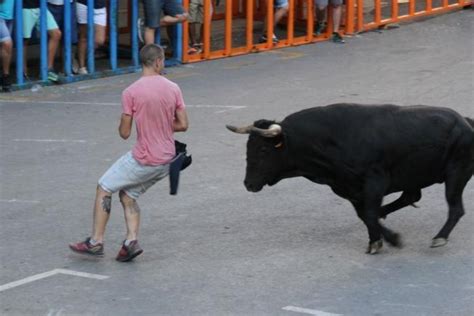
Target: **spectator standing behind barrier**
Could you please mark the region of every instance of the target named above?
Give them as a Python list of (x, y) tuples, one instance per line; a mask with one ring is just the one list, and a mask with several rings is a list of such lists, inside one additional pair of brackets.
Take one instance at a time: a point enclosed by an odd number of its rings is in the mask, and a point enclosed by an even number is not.
[[(144, 7), (144, 11), (145, 19), (144, 24), (145, 28), (143, 34), (139, 33), (141, 37), (140, 40), (146, 44), (151, 44), (155, 42), (155, 33), (159, 28), (161, 26), (169, 26), (184, 22), (188, 18), (188, 14), (177, 0), (142, 0)], [(141, 27), (141, 18), (138, 23)], [(163, 11), (164, 16), (160, 17)], [(172, 39), (168, 32), (168, 36)]]
[(119, 158), (100, 179), (98, 183), (93, 216), (93, 226), (92, 235), (84, 241), (69, 245), (70, 249), (77, 253), (95, 256), (104, 256), (104, 233), (110, 215), (112, 194), (118, 192), (124, 210), (127, 229), (126, 238), (115, 260), (123, 262), (131, 260), (143, 252), (137, 241), (140, 219), (140, 209), (136, 201), (138, 197), (154, 184), (168, 175), (170, 164), (176, 152), (173, 132), (187, 131), (188, 121), (182, 94), (178, 85), (161, 76), (160, 72), (164, 67), (164, 50), (156, 44), (150, 44), (143, 47), (140, 52), (140, 56), (143, 69), (141, 78), (126, 89), (122, 95), (122, 106), (123, 110), (118, 134), (125, 140), (130, 136), (132, 128), (132, 121), (135, 120), (137, 135), (137, 141), (132, 151)]
[(333, 8), (333, 30), (331, 40), (336, 43), (341, 43), (341, 44), (345, 43), (343, 38), (339, 32), (339, 28), (341, 21), (343, 0), (315, 0), (316, 16), (317, 21), (315, 31), (315, 35), (318, 36), (321, 34), (324, 28), (324, 24), (328, 3), (330, 1)]
[[(63, 35), (63, 39), (62, 43), (64, 46), (65, 31), (64, 8), (64, 0), (48, 0), (48, 10), (51, 12)], [(70, 30), (71, 42), (73, 45), (77, 44), (77, 26), (76, 11), (75, 6), (72, 0), (70, 0), (71, 6), (71, 21)], [(64, 59), (63, 64), (64, 66)]]
[[(204, 23), (204, 0), (190, 0), (189, 9), (189, 45), (188, 54), (192, 54), (201, 53), (203, 45)], [(213, 10), (212, 7), (212, 1), (209, 1), (210, 5), (210, 11), (209, 15), (211, 21), (212, 19)], [(199, 30), (199, 40), (198, 37), (198, 28)]]
[[(77, 0), (76, 4), (77, 20), (79, 27), (78, 57), (79, 66), (78, 73), (82, 75), (89, 73), (86, 67), (87, 43), (87, 19), (88, 13), (87, 0)], [(95, 45), (94, 49), (104, 44), (106, 35), (107, 15), (105, 0), (94, 0), (94, 8), (93, 21), (95, 28)]]
[(14, 0), (0, 0), (0, 51), (2, 71), (0, 79), (0, 83), (3, 92), (11, 92), (10, 62), (11, 63), (13, 43), (11, 35), (12, 34), (14, 5)]
[[(274, 0), (274, 8), (276, 8), (274, 15), (274, 29), (277, 25), (281, 20), (288, 12), (288, 0)], [(263, 23), (264, 21), (263, 28), (263, 33), (259, 40), (260, 43), (263, 43), (267, 41), (267, 15), (266, 13)], [(275, 45), (277, 42), (278, 44), (279, 40), (274, 33), (272, 36), (272, 40)], [(268, 11), (268, 2), (265, 0), (265, 5)]]
[[(24, 45), (23, 49), (24, 53), (23, 57), (24, 59), (24, 74), (28, 81), (27, 52), (27, 47), (34, 28), (40, 33), (40, 0), (23, 0), (23, 8), (22, 12), (23, 18), (23, 31)], [(59, 82), (59, 77), (54, 70), (54, 61), (57, 49), (61, 39), (61, 33), (53, 16), (49, 10), (46, 11), (46, 21), (49, 38), (48, 43), (48, 80), (55, 82)]]

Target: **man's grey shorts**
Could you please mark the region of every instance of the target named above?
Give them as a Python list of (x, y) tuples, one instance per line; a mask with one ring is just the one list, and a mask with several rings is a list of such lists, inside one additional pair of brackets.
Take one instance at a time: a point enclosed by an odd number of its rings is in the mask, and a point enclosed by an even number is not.
[(116, 161), (105, 173), (100, 179), (98, 183), (102, 189), (110, 193), (114, 193), (118, 191), (123, 191), (131, 198), (136, 199), (145, 192), (158, 181), (166, 177), (169, 173), (169, 164), (154, 166), (143, 165), (134, 159), (131, 152), (128, 152)]
[(0, 43), (1, 43), (12, 40), (11, 36), (13, 23), (13, 20), (6, 20), (2, 18), (0, 18)]
[(314, 2), (317, 6), (321, 7), (325, 7), (328, 6), (329, 1), (333, 6), (339, 6), (343, 4), (343, 0), (314, 0)]

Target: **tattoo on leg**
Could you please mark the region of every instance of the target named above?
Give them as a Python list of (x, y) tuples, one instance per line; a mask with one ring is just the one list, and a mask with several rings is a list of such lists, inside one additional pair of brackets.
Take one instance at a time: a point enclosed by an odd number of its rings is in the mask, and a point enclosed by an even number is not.
[(131, 213), (140, 213), (140, 209), (136, 201), (135, 201), (132, 206), (131, 209)]
[(104, 196), (102, 200), (102, 207), (103, 209), (106, 213), (110, 214), (111, 210), (111, 203), (112, 197), (110, 196)]

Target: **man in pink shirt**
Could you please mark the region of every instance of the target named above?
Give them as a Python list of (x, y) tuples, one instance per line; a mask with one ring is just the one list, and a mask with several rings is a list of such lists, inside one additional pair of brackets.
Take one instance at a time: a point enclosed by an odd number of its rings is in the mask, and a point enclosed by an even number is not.
[(164, 51), (159, 45), (149, 44), (141, 48), (140, 55), (143, 70), (141, 78), (123, 91), (122, 98), (122, 104), (123, 110), (119, 130), (119, 135), (126, 140), (131, 134), (133, 120), (135, 120), (137, 135), (137, 141), (132, 150), (117, 160), (98, 181), (93, 218), (93, 226), (92, 235), (82, 242), (69, 245), (70, 249), (77, 253), (98, 256), (104, 256), (104, 233), (110, 215), (112, 194), (118, 192), (124, 210), (127, 229), (126, 238), (115, 260), (123, 262), (131, 260), (143, 252), (137, 242), (140, 218), (140, 209), (136, 201), (138, 197), (154, 184), (168, 175), (170, 163), (175, 155), (174, 132), (186, 131), (188, 127), (188, 119), (181, 91), (178, 85), (161, 76), (160, 72), (164, 67)]

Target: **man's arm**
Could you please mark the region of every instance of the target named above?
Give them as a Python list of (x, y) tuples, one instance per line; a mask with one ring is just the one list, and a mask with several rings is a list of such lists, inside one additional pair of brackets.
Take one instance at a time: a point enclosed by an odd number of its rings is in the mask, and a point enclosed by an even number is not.
[(188, 123), (188, 119), (186, 110), (184, 109), (180, 109), (182, 110), (177, 110), (175, 113), (175, 119), (173, 123), (173, 131), (176, 132), (183, 132), (187, 130), (189, 125)]
[(123, 114), (122, 113), (119, 129), (119, 133), (122, 139), (128, 139), (131, 133), (133, 119), (131, 115)]

